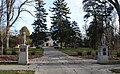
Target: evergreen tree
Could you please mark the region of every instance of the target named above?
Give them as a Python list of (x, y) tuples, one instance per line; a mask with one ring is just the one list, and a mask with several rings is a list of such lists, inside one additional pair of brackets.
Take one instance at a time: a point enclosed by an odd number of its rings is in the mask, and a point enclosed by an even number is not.
[(47, 26), (46, 28), (47, 24), (45, 24), (46, 22), (46, 18), (47, 14), (45, 9), (44, 8), (45, 2), (44, 4), (43, 0), (35, 0), (36, 2), (36, 7), (35, 7), (37, 11), (36, 12), (36, 18), (37, 18), (32, 25), (34, 30), (34, 32), (32, 32), (31, 36), (29, 37), (31, 37), (33, 42), (35, 45), (39, 45), (41, 41), (45, 41), (46, 39), (47, 34), (46, 36)]
[(71, 44), (75, 46), (74, 47), (82, 46), (82, 41), (81, 36), (82, 38), (80, 28), (78, 27), (78, 23), (75, 21), (74, 20), (71, 24), (71, 26), (73, 33), (71, 36), (72, 38), (71, 37), (71, 42), (69, 43), (73, 43)]
[(59, 40), (57, 41), (61, 43), (61, 47), (64, 45), (62, 43), (68, 42), (66, 41), (68, 37), (70, 37), (71, 28), (70, 26), (70, 22), (69, 19), (71, 18), (66, 15), (70, 14), (70, 10), (68, 6), (67, 8), (67, 2), (66, 4), (65, 0), (57, 0), (52, 4), (56, 7), (52, 7), (50, 10), (52, 13), (53, 11), (53, 16), (51, 17), (52, 21), (51, 23), (52, 23), (51, 29), (50, 29), (52, 33), (52, 39), (55, 40)]

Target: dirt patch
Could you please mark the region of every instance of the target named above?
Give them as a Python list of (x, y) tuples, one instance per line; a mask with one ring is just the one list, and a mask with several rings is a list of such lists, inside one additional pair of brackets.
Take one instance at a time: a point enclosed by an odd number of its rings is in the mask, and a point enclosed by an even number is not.
[(77, 55), (79, 56), (73, 56), (76, 57), (89, 59), (92, 59), (97, 60), (97, 56), (90, 55), (86, 56), (81, 56)]
[(0, 55), (0, 61), (17, 61), (18, 59), (18, 55)]
[[(72, 55), (75, 57), (84, 58), (88, 59), (92, 59), (97, 60), (97, 56), (95, 55), (88, 55), (84, 56), (74, 55), (76, 56)], [(120, 60), (120, 57), (117, 57), (111, 56), (110, 55), (109, 60)]]
[[(6, 61), (18, 61), (18, 55), (0, 55), (0, 60), (1, 62)], [(31, 55), (30, 54), (29, 59), (32, 59), (37, 58), (42, 56), (36, 55)]]

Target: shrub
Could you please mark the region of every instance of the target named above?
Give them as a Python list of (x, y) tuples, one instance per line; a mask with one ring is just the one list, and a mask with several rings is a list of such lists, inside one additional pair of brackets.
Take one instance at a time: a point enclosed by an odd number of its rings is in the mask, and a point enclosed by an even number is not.
[(78, 55), (82, 56), (82, 52), (78, 51)]
[(14, 50), (13, 49), (11, 55), (17, 55), (17, 52)]
[(4, 56), (5, 55), (7, 55), (7, 50), (5, 48), (3, 51)]
[(88, 50), (87, 55), (91, 55), (91, 51), (89, 51)]
[(32, 53), (31, 51), (31, 55), (35, 55), (35, 54), (34, 50)]
[(120, 57), (120, 52), (117, 52), (117, 57)]
[(11, 51), (7, 51), (7, 55), (11, 55)]
[(83, 51), (82, 54), (84, 56), (88, 55), (87, 54), (87, 51)]
[(98, 55), (98, 51), (97, 50), (96, 55)]

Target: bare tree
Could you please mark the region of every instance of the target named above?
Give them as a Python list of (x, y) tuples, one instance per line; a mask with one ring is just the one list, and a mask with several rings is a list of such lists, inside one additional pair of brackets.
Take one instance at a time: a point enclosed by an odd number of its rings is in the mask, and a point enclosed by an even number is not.
[(2, 0), (0, 6), (0, 22), (1, 34), (1, 53), (3, 56), (3, 37), (2, 28), (3, 24), (2, 26), (3, 22), (2, 24), (3, 11), (4, 3), (3, 5), (4, 1)]
[[(6, 10), (7, 16), (6, 15), (7, 19), (6, 33), (6, 47), (8, 50), (9, 46), (9, 39), (10, 27), (13, 26), (13, 25), (19, 17), (21, 12), (25, 11), (31, 13), (29, 14), (33, 14), (31, 12), (24, 8), (24, 5), (28, 5), (32, 2), (34, 1), (30, 0), (21, 0), (23, 1), (17, 0), (6, 0)], [(21, 4), (16, 7), (15, 6), (18, 1), (20, 1), (19, 4)]]
[(116, 9), (119, 19), (119, 34), (120, 32), (120, 4), (118, 0), (108, 0), (114, 7)]

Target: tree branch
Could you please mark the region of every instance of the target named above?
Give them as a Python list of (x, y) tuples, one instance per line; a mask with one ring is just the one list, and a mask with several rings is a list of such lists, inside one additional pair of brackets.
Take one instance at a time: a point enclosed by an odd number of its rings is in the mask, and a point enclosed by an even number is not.
[(21, 12), (25, 11), (32, 15), (34, 18), (35, 16), (28, 10), (25, 9), (21, 11)]
[(119, 0), (115, 0), (115, 2), (111, 1), (113, 0), (107, 0), (111, 3), (111, 5), (112, 3), (115, 8), (119, 16), (120, 16), (120, 5), (118, 1)]
[(111, 4), (115, 5), (115, 2), (111, 1), (113, 0), (108, 0)]
[(10, 21), (13, 19), (14, 15), (14, 9), (13, 7), (12, 15), (10, 19)]
[(27, 0), (23, 2), (18, 9), (18, 13), (16, 17), (12, 23), (11, 23), (10, 27), (14, 24), (20, 15), (21, 9), (24, 4), (28, 2), (28, 0)]

